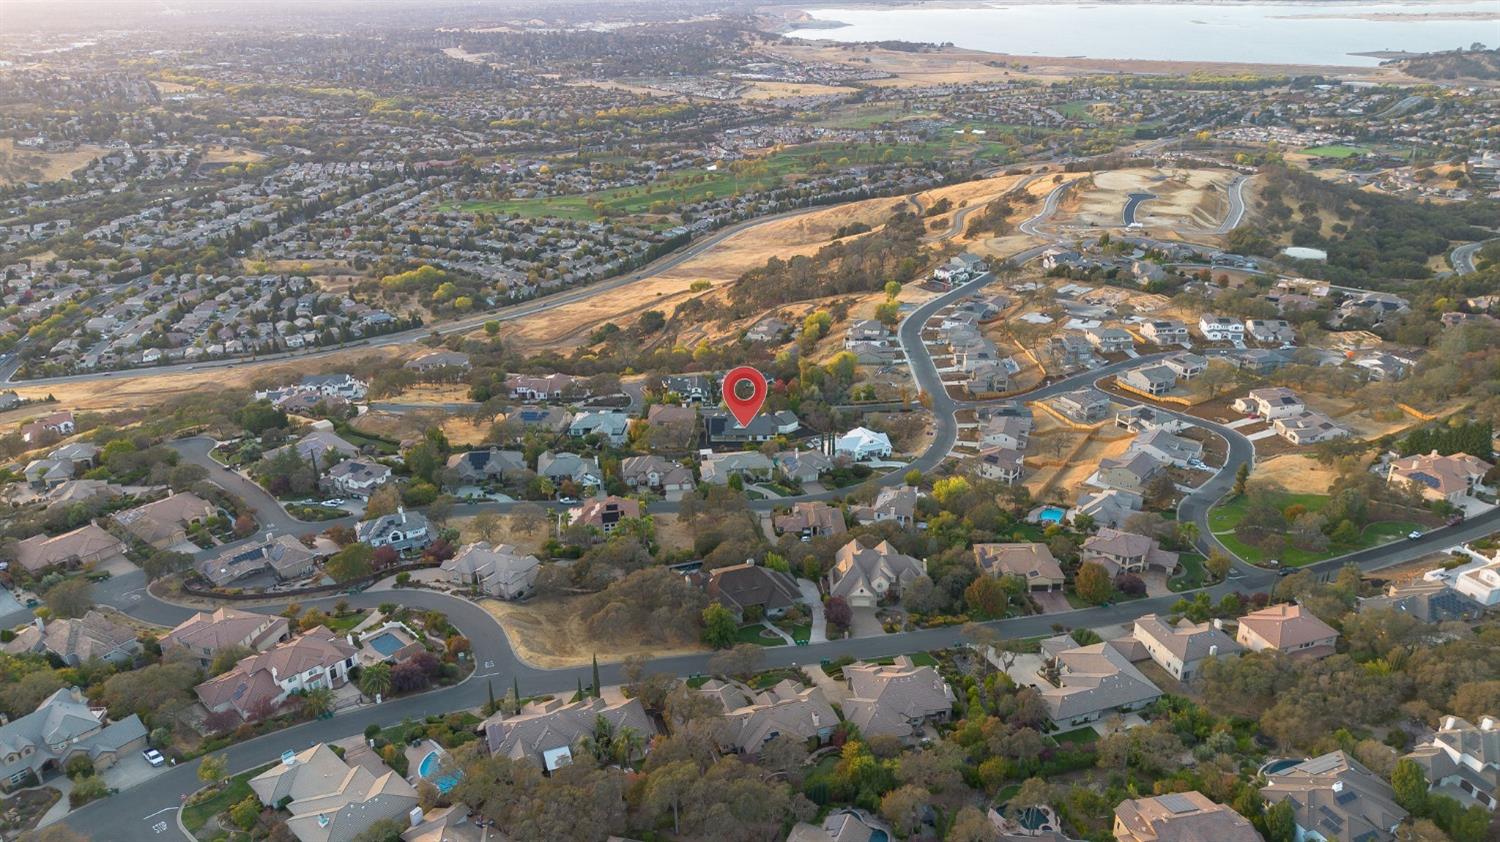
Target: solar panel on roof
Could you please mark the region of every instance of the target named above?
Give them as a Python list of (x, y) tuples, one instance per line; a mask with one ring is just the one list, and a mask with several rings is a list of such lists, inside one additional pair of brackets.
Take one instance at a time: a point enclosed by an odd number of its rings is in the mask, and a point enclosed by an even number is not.
[(1193, 803), (1183, 795), (1176, 793), (1172, 793), (1160, 797), (1159, 802), (1170, 811), (1175, 814), (1187, 813), (1195, 811), (1197, 809)]
[(1354, 792), (1346, 790), (1338, 794), (1335, 799), (1338, 804), (1347, 804), (1358, 798), (1358, 794)]

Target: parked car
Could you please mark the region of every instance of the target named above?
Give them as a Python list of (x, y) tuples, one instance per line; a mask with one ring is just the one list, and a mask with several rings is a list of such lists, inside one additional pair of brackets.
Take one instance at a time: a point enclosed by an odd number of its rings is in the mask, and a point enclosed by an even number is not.
[(1424, 537), (1425, 533), (1421, 530), (1414, 530), (1410, 532), (1405, 536), (1410, 540), (1417, 540)]
[(153, 767), (162, 767), (165, 763), (165, 758), (157, 749), (144, 749), (142, 754), (146, 761)]

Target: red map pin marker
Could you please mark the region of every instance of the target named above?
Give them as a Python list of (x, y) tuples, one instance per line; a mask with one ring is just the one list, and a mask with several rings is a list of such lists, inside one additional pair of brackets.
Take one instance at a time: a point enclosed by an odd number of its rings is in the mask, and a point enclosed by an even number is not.
[[(767, 380), (761, 372), (751, 366), (739, 366), (727, 372), (723, 380), (721, 389), (724, 401), (730, 411), (739, 423), (741, 428), (746, 428), (759, 412), (765, 402), (768, 392)], [(754, 389), (748, 397), (741, 397), (736, 388), (743, 383), (749, 383)]]

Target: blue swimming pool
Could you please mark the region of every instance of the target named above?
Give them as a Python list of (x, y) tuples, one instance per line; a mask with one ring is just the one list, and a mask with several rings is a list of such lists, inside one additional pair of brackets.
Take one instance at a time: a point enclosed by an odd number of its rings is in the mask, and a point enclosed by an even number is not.
[(384, 657), (391, 657), (405, 645), (392, 632), (383, 632), (365, 641)]
[(441, 768), (441, 754), (436, 751), (432, 751), (425, 755), (419, 764), (418, 773), (422, 778), (432, 781), (441, 792), (445, 793), (451, 790), (459, 781), (459, 774), (440, 774)]
[(1039, 521), (1043, 523), (1054, 524), (1061, 523), (1065, 515), (1065, 510), (1055, 506), (1046, 506), (1038, 514)]

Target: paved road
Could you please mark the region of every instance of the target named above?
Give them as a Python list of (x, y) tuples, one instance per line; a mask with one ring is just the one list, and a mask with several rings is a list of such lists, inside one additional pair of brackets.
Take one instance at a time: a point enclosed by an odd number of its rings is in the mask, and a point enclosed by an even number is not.
[(1122, 223), (1128, 228), (1136, 223), (1136, 214), (1141, 204), (1159, 197), (1155, 194), (1150, 192), (1133, 192), (1128, 195), (1122, 211)]
[(1239, 175), (1231, 183), (1228, 189), (1229, 208), (1225, 218), (1215, 232), (1220, 235), (1228, 233), (1240, 225), (1246, 210), (1243, 191), (1249, 180), (1249, 176)]
[(1477, 270), (1474, 262), (1474, 258), (1478, 251), (1490, 242), (1494, 242), (1498, 240), (1487, 240), (1478, 242), (1464, 244), (1457, 247), (1452, 251), (1450, 259), (1455, 273), (1459, 275), (1473, 274)]

